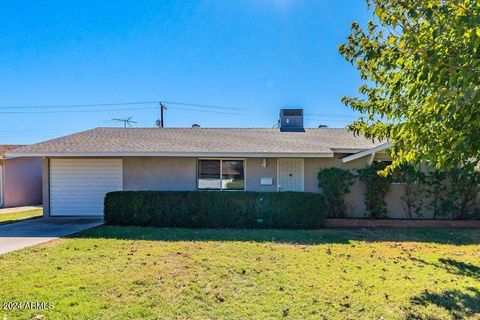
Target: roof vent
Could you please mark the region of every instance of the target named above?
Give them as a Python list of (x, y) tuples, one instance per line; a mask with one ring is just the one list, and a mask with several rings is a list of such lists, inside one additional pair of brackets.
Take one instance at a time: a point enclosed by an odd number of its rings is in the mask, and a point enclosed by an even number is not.
[(318, 128), (328, 128), (328, 126), (324, 124), (320, 124), (319, 126), (318, 124)]
[(303, 109), (281, 109), (280, 112), (280, 120), (279, 118), (280, 130), (282, 132), (304, 132), (303, 115)]
[(191, 127), (194, 128), (198, 128), (202, 127), (198, 124), (194, 123), (194, 125), (193, 123)]

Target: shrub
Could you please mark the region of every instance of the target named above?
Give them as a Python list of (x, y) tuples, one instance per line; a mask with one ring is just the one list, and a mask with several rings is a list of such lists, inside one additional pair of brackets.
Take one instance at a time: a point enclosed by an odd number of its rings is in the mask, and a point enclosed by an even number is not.
[(421, 218), (423, 215), (423, 210), (425, 203), (425, 196), (427, 196), (426, 185), (426, 175), (416, 166), (412, 164), (402, 164), (391, 171), (391, 182), (401, 183), (403, 186), (403, 194), (401, 197), (403, 204), (404, 210), (408, 218)]
[(448, 195), (444, 202), (444, 206), (450, 210), (453, 219), (461, 219), (471, 218), (476, 215), (478, 197), (480, 190), (480, 172), (478, 172), (473, 163), (469, 163), (459, 168), (455, 168), (447, 172), (448, 182)]
[(476, 219), (480, 218), (479, 214), (478, 199), (480, 191), (480, 174), (473, 163), (468, 163), (465, 165), (445, 171), (432, 171), (425, 175), (425, 187), (427, 199), (430, 199), (427, 208), (433, 211), (433, 220), (438, 217), (462, 220), (465, 219)]
[(389, 190), (391, 179), (388, 175), (387, 177), (378, 174), (378, 172), (384, 169), (388, 164), (384, 162), (374, 162), (365, 168), (358, 170), (359, 178), (366, 186), (365, 201), (367, 211), (371, 218), (387, 218), (388, 214), (387, 205), (385, 199), (386, 194)]
[(293, 229), (313, 229), (322, 227), (324, 223), (324, 199), (323, 195), (316, 193), (283, 192), (279, 193), (243, 192), (232, 192), (148, 191), (120, 191), (108, 193), (105, 199), (105, 220), (106, 224), (169, 227), (206, 228), (270, 228)]
[(351, 171), (333, 167), (320, 170), (317, 176), (318, 180), (318, 186), (322, 188), (326, 204), (326, 210), (329, 217), (341, 218), (346, 216), (347, 211), (345, 201), (345, 196), (351, 192), (350, 187), (355, 183), (355, 176)]
[(446, 183), (447, 175), (444, 171), (433, 170), (433, 171), (426, 173), (425, 187), (427, 199), (431, 199), (430, 200), (425, 207), (431, 210), (433, 214), (432, 218), (437, 220), (437, 217), (443, 217), (447, 216), (450, 212), (450, 208), (448, 198), (448, 187)]

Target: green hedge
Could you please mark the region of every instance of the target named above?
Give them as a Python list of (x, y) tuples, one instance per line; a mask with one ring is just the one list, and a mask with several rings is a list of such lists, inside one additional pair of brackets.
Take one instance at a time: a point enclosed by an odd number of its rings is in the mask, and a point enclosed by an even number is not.
[(325, 208), (323, 195), (317, 193), (275, 192), (199, 192), (152, 191), (121, 191), (108, 193), (105, 198), (105, 223), (115, 225), (128, 225), (168, 227), (211, 228), (271, 228), (294, 229), (314, 229), (322, 227), (324, 223)]

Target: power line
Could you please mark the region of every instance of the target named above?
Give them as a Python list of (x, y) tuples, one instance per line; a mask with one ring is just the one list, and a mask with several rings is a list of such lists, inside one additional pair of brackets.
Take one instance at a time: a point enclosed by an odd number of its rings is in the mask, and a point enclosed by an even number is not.
[[(65, 110), (43, 111), (0, 111), (0, 114), (45, 114), (68, 113), (97, 113), (113, 111), (125, 111), (148, 110), (157, 110), (157, 107), (147, 107), (143, 108), (126, 108), (104, 109), (82, 110)], [(169, 107), (172, 109), (183, 110), (197, 112), (212, 113), (219, 114), (242, 115), (248, 115), (244, 113), (230, 112), (225, 112), (213, 110), (201, 110), (189, 108), (175, 107)]]
[(1, 129), (3, 130), (0, 130), (0, 133), (20, 132), (54, 132), (52, 133), (61, 132), (76, 131), (83, 130), (81, 129), (18, 129), (10, 130), (4, 129), (6, 130)]
[(157, 109), (155, 108), (118, 108), (116, 109), (104, 109), (82, 110), (66, 110), (44, 111), (0, 111), (0, 114), (39, 114), (64, 113), (82, 113), (99, 112), (118, 111), (122, 111), (143, 110), (148, 110)]
[(214, 113), (221, 114), (238, 115), (246, 116), (247, 115), (246, 113), (230, 112), (215, 111), (209, 110), (198, 110), (189, 108), (175, 107), (168, 107), (171, 109), (183, 110), (201, 112)]
[[(109, 103), (76, 104), (46, 105), (6, 105), (0, 106), (0, 114), (33, 113), (70, 113), (93, 112), (116, 111), (150, 110), (157, 109), (157, 107), (145, 108), (131, 108), (99, 109), (98, 107), (118, 106), (158, 104), (161, 103), (173, 105), (186, 106), (200, 108), (226, 110), (235, 110), (239, 111), (246, 110), (246, 108), (232, 107), (220, 105), (215, 105), (192, 103), (168, 100), (145, 100), (143, 101), (133, 101)], [(315, 117), (338, 118), (357, 118), (357, 115), (350, 115), (327, 113), (305, 113), (306, 116)], [(81, 108), (93, 108), (94, 106), (98, 109), (91, 110), (74, 110), (62, 111), (58, 110), (46, 111), (28, 111), (6, 110), (1, 109), (58, 109)], [(175, 109), (200, 112), (222, 113), (221, 112), (209, 111), (202, 111), (195, 109), (176, 107), (170, 107), (170, 108)], [(227, 114), (240, 114), (238, 113), (224, 113)]]
[(107, 103), (84, 104), (75, 104), (53, 105), (19, 105), (15, 106), (11, 105), (0, 106), (0, 108), (11, 109), (23, 109), (46, 108), (66, 108), (89, 107), (94, 107), (109, 106), (132, 105), (136, 105), (149, 104), (156, 103), (156, 101), (141, 101), (139, 102), (129, 102)]
[(47, 134), (43, 133), (37, 134), (24, 134), (18, 133), (20, 134), (13, 134), (15, 135), (7, 134), (0, 134), (0, 138), (9, 138), (26, 137), (56, 137), (66, 135), (64, 134)]
[(217, 109), (240, 110), (244, 110), (245, 108), (230, 107), (226, 106), (203, 104), (199, 104), (183, 102), (162, 100), (152, 100), (150, 101), (121, 102), (111, 103), (104, 103), (82, 104), (73, 104), (51, 105), (20, 105), (16, 106), (12, 105), (8, 105), (0, 106), (0, 109), (26, 109), (49, 108), (71, 108), (94, 107), (116, 106), (129, 105), (133, 105), (156, 104), (162, 102), (166, 104), (189, 106), (203, 108)]
[[(62, 110), (40, 111), (0, 111), (0, 114), (45, 114), (68, 113), (98, 113), (114, 111), (127, 111), (150, 110), (158, 110), (158, 107), (143, 107), (139, 108), (124, 108), (104, 109), (82, 110)], [(245, 113), (233, 112), (227, 112), (212, 110), (200, 110), (191, 108), (175, 107), (169, 107), (172, 109), (189, 111), (207, 113), (223, 114), (232, 115), (240, 115), (244, 116), (248, 114)], [(328, 114), (315, 114), (317, 115), (307, 113), (306, 116), (312, 116), (337, 119), (340, 118), (349, 119), (353, 119), (357, 117), (355, 116)], [(329, 119), (321, 119), (305, 118), (305, 120), (319, 121), (323, 120), (327, 121)]]
[(339, 118), (348, 118), (348, 119), (352, 118), (356, 118), (359, 116), (355, 115), (351, 115), (335, 114), (330, 114), (324, 113), (326, 114), (314, 113), (305, 113), (306, 116), (317, 117), (322, 117)]
[[(195, 104), (182, 102), (178, 102), (162, 100), (161, 102), (168, 104), (180, 105), (189, 106), (199, 107), (216, 109), (220, 109), (237, 110), (245, 110), (245, 108), (234, 107), (220, 106), (216, 105), (200, 104)], [(160, 101), (156, 102), (159, 103)]]
[(348, 119), (343, 120), (337, 119), (318, 119), (306, 118), (303, 120), (318, 122), (328, 122), (345, 123), (349, 123), (353, 121), (351, 120), (346, 120)]

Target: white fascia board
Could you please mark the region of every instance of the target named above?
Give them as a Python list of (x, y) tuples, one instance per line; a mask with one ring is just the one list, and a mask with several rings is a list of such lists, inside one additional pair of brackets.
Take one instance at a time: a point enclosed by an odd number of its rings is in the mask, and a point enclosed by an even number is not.
[(392, 145), (393, 144), (389, 141), (370, 149), (369, 149), (350, 155), (346, 157), (342, 158), (342, 162), (345, 163), (361, 158), (365, 156), (371, 155), (384, 150), (389, 149)]
[(329, 148), (335, 153), (357, 153), (363, 151), (368, 149), (362, 148)]
[(226, 152), (39, 152), (27, 153), (29, 152), (22, 153), (8, 153), (7, 158), (28, 157), (244, 157), (257, 158), (261, 157), (266, 158), (275, 158), (279, 157), (284, 158), (334, 158), (334, 152), (310, 153), (268, 153), (260, 152), (256, 153), (246, 152), (234, 152), (230, 153)]

